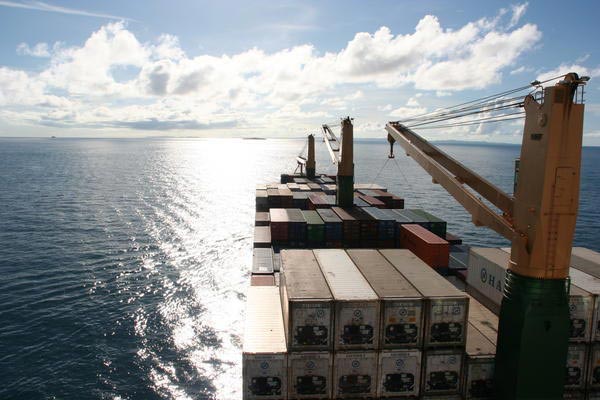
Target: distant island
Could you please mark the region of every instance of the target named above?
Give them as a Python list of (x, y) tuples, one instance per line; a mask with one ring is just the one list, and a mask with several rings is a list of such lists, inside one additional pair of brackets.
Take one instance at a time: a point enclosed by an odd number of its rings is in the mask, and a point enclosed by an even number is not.
[(267, 140), (266, 138), (260, 137), (245, 137), (241, 139), (245, 140)]

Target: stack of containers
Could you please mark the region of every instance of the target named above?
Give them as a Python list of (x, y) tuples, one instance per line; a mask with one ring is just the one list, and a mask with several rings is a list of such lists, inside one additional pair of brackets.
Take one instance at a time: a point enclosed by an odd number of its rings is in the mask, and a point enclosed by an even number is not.
[(324, 247), (325, 241), (325, 223), (316, 211), (310, 210), (308, 211), (301, 211), (307, 225), (307, 243), (308, 247), (313, 248), (317, 248)]
[(429, 230), (441, 238), (445, 238), (447, 233), (447, 222), (421, 209), (411, 209), (412, 212), (426, 219), (429, 223)]
[(426, 218), (407, 209), (396, 209), (396, 212), (405, 218), (409, 220), (411, 224), (415, 224), (419, 225), (428, 230), (429, 230), (431, 226), (430, 222)]
[(355, 218), (346, 211), (346, 210), (339, 207), (332, 207), (331, 209), (340, 219), (342, 223), (342, 238), (344, 247), (358, 247), (360, 244), (360, 234), (361, 226), (360, 221)]
[(270, 216), (270, 222), (271, 238), (273, 245), (284, 245), (288, 243), (289, 239), (289, 218), (286, 209), (280, 208), (272, 208), (269, 210)]
[(355, 266), (345, 251), (337, 249), (315, 249), (314, 253), (332, 293), (335, 305), (333, 339), (334, 349), (333, 398), (367, 398), (376, 396), (377, 362), (377, 354), (374, 350), (378, 348), (380, 318), (379, 301), (376, 294)]
[(269, 208), (268, 199), (267, 189), (263, 189), (258, 189), (256, 190), (255, 201), (255, 207), (256, 211), (266, 212)]
[(255, 248), (253, 251), (252, 274), (255, 275), (263, 274), (268, 274), (272, 275), (274, 273), (273, 262), (273, 252), (271, 248)]
[(364, 212), (362, 207), (355, 207), (346, 210), (350, 215), (360, 222), (360, 242), (358, 247), (362, 247), (371, 248), (377, 247), (378, 229), (378, 221), (374, 219), (365, 212)]
[(287, 383), (288, 379), (287, 352), (279, 290), (276, 286), (251, 286), (248, 291), (246, 305), (246, 319), (242, 359), (243, 371), (243, 397), (248, 400), (261, 399), (280, 399), (287, 398)]
[[(582, 396), (586, 389), (588, 355), (592, 331), (594, 308), (594, 299), (591, 293), (575, 283), (571, 280), (569, 301), (570, 319), (570, 332), (565, 390), (570, 396)], [(467, 277), (467, 292), (495, 313), (499, 314), (503, 293), (503, 286), (510, 257), (510, 249), (471, 247), (469, 254), (469, 267)], [(580, 282), (589, 280), (589, 275), (586, 276)]]
[(254, 248), (271, 248), (271, 231), (269, 226), (255, 226), (254, 231), (254, 237), (253, 244)]
[(386, 207), (385, 203), (380, 200), (379, 200), (374, 197), (360, 193), (362, 194), (358, 194), (359, 199), (360, 198), (372, 207), (382, 208)]
[(258, 212), (258, 210), (255, 214), (255, 226), (268, 226), (270, 221), (268, 212)]
[(293, 199), (293, 207), (296, 208), (304, 210), (308, 210), (308, 197), (311, 193), (308, 191), (296, 191), (292, 193)]
[(325, 236), (325, 247), (332, 248), (341, 248), (343, 236), (342, 235), (342, 221), (333, 210), (329, 209), (320, 209), (316, 211), (324, 222)]
[(466, 343), (469, 300), (466, 294), (460, 291), (433, 270), (425, 265), (421, 260), (408, 250), (380, 250), (380, 252), (419, 292), (425, 300), (424, 318), (424, 325), (422, 395), (456, 395), (460, 393), (463, 368), (463, 355)]
[(400, 235), (400, 247), (409, 249), (431, 267), (439, 271), (440, 273), (447, 274), (449, 261), (449, 246), (448, 242), (419, 225), (411, 224), (405, 224), (401, 226)]
[(286, 209), (289, 223), (288, 246), (296, 248), (302, 248), (306, 247), (307, 229), (307, 224), (305, 220), (301, 210), (297, 209)]
[(377, 250), (368, 250), (348, 250), (347, 253), (380, 299), (381, 319), (379, 343), (382, 350), (378, 353), (379, 375), (377, 386), (377, 397), (382, 398), (391, 398), (419, 396), (420, 390), (422, 333), (423, 321), (423, 297), (420, 292), (415, 289)]
[(315, 193), (312, 193), (308, 195), (308, 209), (313, 210), (319, 209), (322, 208), (327, 208), (329, 207), (328, 202), (324, 195)]
[(362, 210), (378, 223), (377, 243), (377, 247), (382, 248), (391, 248), (395, 247), (395, 227), (396, 223), (395, 219), (391, 217), (389, 213), (386, 213), (387, 209), (381, 209), (373, 207), (366, 207)]
[(311, 250), (299, 250), (293, 251), (283, 250), (281, 253), (283, 272), (280, 284), (281, 300), (283, 309), (285, 332), (288, 347), (290, 351), (288, 358), (289, 376), (289, 397), (296, 399), (326, 399), (331, 398), (332, 388), (332, 364), (333, 298), (326, 281)]

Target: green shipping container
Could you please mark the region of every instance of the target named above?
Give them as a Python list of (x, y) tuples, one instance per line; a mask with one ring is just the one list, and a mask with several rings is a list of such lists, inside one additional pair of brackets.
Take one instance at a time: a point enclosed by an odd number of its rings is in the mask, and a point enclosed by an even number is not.
[(319, 215), (317, 211), (311, 210), (302, 210), (302, 214), (307, 224), (307, 241), (309, 247), (321, 247), (324, 245), (325, 237), (325, 223)]
[(430, 226), (429, 230), (433, 233), (440, 237), (440, 238), (445, 239), (446, 235), (447, 225), (446, 221), (443, 220), (423, 210), (419, 209), (411, 209), (412, 212), (421, 216), (425, 218), (430, 222)]

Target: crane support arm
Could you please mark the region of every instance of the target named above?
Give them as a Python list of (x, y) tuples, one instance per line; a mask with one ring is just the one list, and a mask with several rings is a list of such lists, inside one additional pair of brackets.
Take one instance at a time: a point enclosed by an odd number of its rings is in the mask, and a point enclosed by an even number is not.
[[(340, 155), (340, 143), (338, 139), (332, 131), (328, 125), (323, 125), (322, 128), (324, 140), (328, 151), (332, 160), (333, 164), (338, 164)], [(332, 146), (332, 142), (337, 143), (335, 148)]]
[(385, 126), (388, 134), (402, 146), (406, 152), (410, 156), (418, 163), (431, 175), (435, 182), (440, 184), (471, 214), (475, 225), (488, 227), (510, 240), (513, 238), (514, 231), (511, 223), (502, 216), (497, 214), (463, 185), (466, 180), (470, 181), (472, 189), (483, 188), (487, 194), (492, 194), (490, 201), (501, 199), (507, 211), (512, 209), (512, 200), (500, 190), (451, 158), (428, 142), (400, 124), (389, 123)]

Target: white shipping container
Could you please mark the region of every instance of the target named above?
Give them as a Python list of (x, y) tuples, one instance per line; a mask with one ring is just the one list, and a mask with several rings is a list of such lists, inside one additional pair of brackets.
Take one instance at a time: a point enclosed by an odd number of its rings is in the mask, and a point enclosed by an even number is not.
[(591, 328), (591, 341), (600, 342), (600, 278), (595, 277), (575, 268), (570, 268), (570, 272), (571, 284), (576, 286), (590, 293), (593, 297), (593, 314)]
[[(496, 306), (492, 310), (498, 312), (503, 296), (503, 287), (510, 257), (509, 248), (494, 248), (470, 247), (469, 268), (467, 278), (468, 285)], [(590, 342), (591, 329), (594, 303), (590, 293), (572, 284), (570, 288), (569, 308), (570, 316), (570, 342)], [(476, 297), (476, 293), (469, 292)]]
[(245, 330), (243, 342), (242, 369), (243, 377), (243, 399), (287, 399), (287, 351), (279, 293), (279, 289), (274, 286), (253, 286), (248, 288)]
[(372, 351), (355, 351), (353, 352), (338, 352), (334, 354), (333, 391), (333, 397), (338, 398), (346, 398), (361, 399), (372, 398), (376, 396), (377, 382), (377, 353)]
[(467, 328), (468, 302), (469, 299), (465, 293), (460, 291), (430, 267), (408, 250), (404, 249), (388, 249), (379, 251), (425, 298), (425, 315), (424, 346), (429, 347), (464, 346)]
[(465, 383), (463, 387), (464, 395), (466, 399), (493, 399), (493, 387), (495, 356), (495, 344), (485, 337), (473, 324), (469, 323), (468, 335), (467, 338), (465, 364)]
[(303, 352), (299, 353), (291, 353), (288, 357), (289, 368), (288, 372), (289, 376), (289, 393), (288, 397), (292, 399), (327, 399), (331, 397), (332, 359), (332, 354), (328, 352)]
[(587, 346), (584, 344), (575, 344), (573, 343), (569, 345), (567, 357), (565, 389), (575, 389), (582, 390), (586, 388), (587, 366), (588, 362), (587, 355)]
[(335, 308), (334, 321), (334, 350), (365, 349), (374, 349), (378, 348), (380, 316), (380, 309), (379, 300), (376, 294), (349, 257), (345, 251), (337, 249), (315, 249), (314, 253), (328, 284), (334, 299)]
[(588, 368), (588, 388), (595, 389), (600, 393), (600, 344), (593, 344), (590, 349), (590, 354)]
[(462, 372), (463, 352), (459, 349), (453, 349), (451, 350), (434, 350), (426, 351), (423, 357), (423, 362), (422, 393), (425, 395), (438, 394), (459, 394)]
[(421, 352), (418, 350), (384, 350), (379, 355), (379, 373), (378, 396), (381, 398), (392, 398), (415, 397), (419, 395), (420, 387), (421, 363)]
[(312, 251), (308, 250), (281, 250), (281, 256), (283, 271), (280, 283), (281, 297), (288, 347), (293, 351), (320, 350), (328, 350), (332, 348), (333, 314), (333, 298), (326, 281)]
[(358, 249), (346, 251), (381, 300), (381, 309), (382, 319), (380, 344), (382, 348), (396, 349), (401, 348), (416, 348), (421, 346), (423, 333), (422, 327), (423, 313), (423, 295), (401, 274), (376, 250)]

